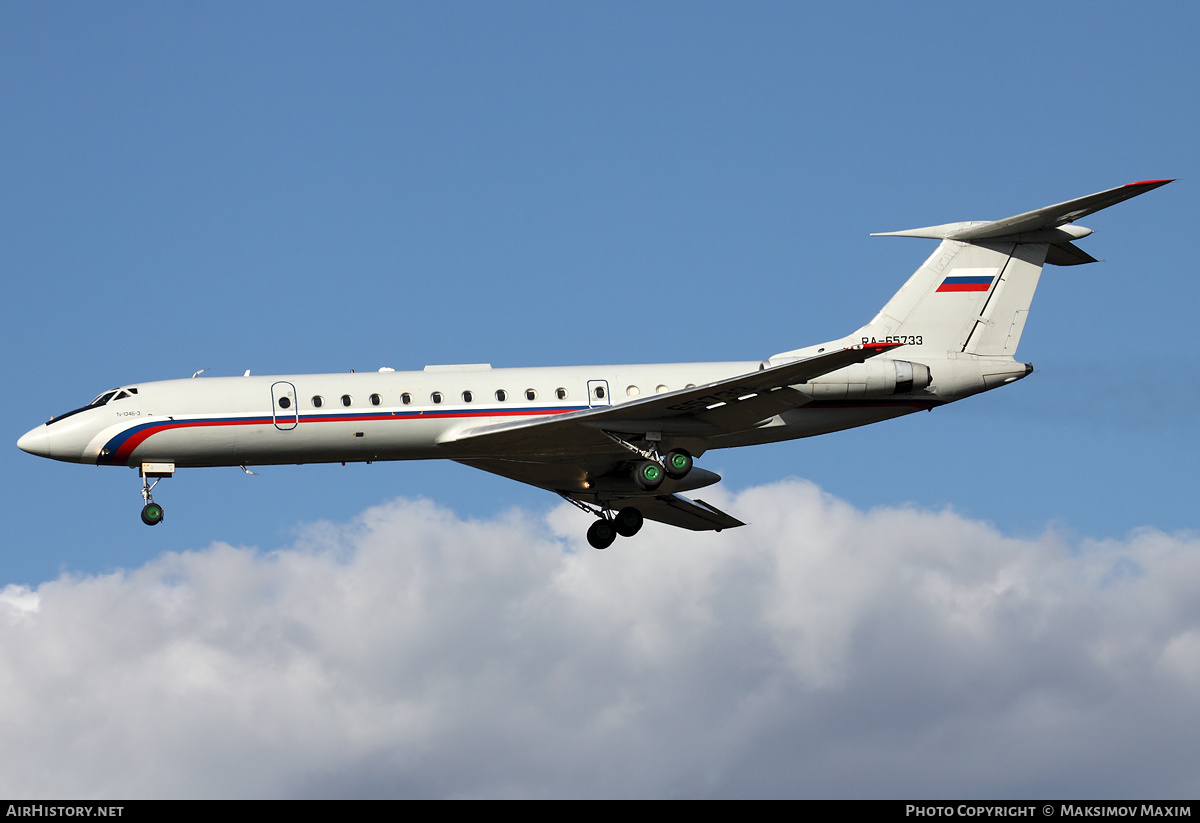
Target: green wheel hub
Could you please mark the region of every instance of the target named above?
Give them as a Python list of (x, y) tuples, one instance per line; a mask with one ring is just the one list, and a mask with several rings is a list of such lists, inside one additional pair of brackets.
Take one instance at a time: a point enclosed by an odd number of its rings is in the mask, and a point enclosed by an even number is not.
[(665, 464), (666, 474), (673, 479), (679, 480), (686, 476), (691, 470), (693, 465), (693, 459), (690, 453), (683, 449), (674, 449), (666, 454), (665, 458)]
[(148, 503), (143, 508), (141, 514), (142, 521), (147, 525), (156, 525), (162, 521), (164, 516), (164, 511), (162, 507), (155, 503)]

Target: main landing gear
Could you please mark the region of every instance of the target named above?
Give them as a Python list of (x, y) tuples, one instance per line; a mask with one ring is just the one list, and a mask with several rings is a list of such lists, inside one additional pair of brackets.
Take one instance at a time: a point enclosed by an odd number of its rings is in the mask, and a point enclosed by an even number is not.
[[(681, 448), (674, 449), (661, 456), (656, 450), (644, 449), (610, 432), (604, 432), (609, 438), (632, 451), (642, 458), (632, 465), (630, 476), (637, 488), (644, 492), (653, 492), (668, 478), (679, 481), (690, 472), (693, 466), (693, 458), (689, 452)], [(612, 545), (617, 536), (632, 537), (640, 530), (644, 522), (644, 515), (634, 506), (627, 506), (615, 511), (602, 500), (595, 504), (589, 504), (562, 493), (564, 498), (580, 509), (597, 517), (587, 531), (587, 540), (592, 547), (602, 550)]]
[[(152, 490), (162, 478), (172, 476), (174, 472), (174, 463), (143, 463), (140, 468), (140, 472), (142, 479), (142, 496), (145, 503), (141, 511), (141, 521), (150, 527), (161, 523), (164, 518), (164, 508), (153, 501)], [(149, 481), (153, 477), (153, 484)]]
[(681, 479), (689, 473), (693, 465), (693, 459), (689, 452), (683, 449), (670, 450), (663, 458), (647, 459), (641, 460), (635, 464), (632, 476), (638, 487), (646, 491), (652, 491), (658, 487), (666, 477), (676, 480)]
[(589, 544), (594, 548), (601, 550), (605, 549), (612, 545), (618, 535), (624, 537), (632, 537), (639, 531), (644, 522), (644, 518), (640, 511), (634, 507), (630, 506), (621, 509), (614, 514), (609, 510), (604, 510), (603, 515), (588, 528), (587, 537)]
[(646, 434), (646, 439), (650, 444), (650, 449), (640, 446), (611, 431), (602, 431), (606, 436), (614, 442), (636, 454), (642, 459), (634, 463), (631, 476), (635, 484), (643, 491), (652, 491), (658, 488), (666, 477), (679, 481), (688, 474), (693, 466), (693, 458), (687, 450), (680, 448), (670, 450), (662, 456), (655, 445), (661, 435)]
[(612, 545), (617, 536), (632, 537), (640, 530), (644, 522), (643, 514), (635, 506), (626, 506), (614, 512), (610, 507), (586, 503), (560, 492), (561, 496), (570, 503), (585, 512), (598, 517), (587, 530), (587, 540), (592, 547), (601, 550), (605, 549)]

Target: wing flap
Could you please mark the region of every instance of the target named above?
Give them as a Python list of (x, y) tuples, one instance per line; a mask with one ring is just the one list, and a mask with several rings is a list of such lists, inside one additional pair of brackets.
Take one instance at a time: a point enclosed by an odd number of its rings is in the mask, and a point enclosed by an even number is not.
[(694, 500), (678, 495), (661, 495), (651, 498), (639, 498), (631, 502), (646, 518), (672, 526), (695, 531), (720, 531), (724, 529), (740, 527), (747, 524), (701, 500)]

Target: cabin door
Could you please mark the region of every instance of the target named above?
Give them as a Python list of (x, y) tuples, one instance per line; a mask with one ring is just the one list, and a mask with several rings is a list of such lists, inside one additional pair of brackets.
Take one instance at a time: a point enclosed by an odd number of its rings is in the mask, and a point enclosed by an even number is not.
[(293, 384), (281, 381), (272, 384), (271, 388), (272, 400), (272, 414), (275, 427), (281, 430), (292, 430), (298, 425), (298, 407), (296, 390)]

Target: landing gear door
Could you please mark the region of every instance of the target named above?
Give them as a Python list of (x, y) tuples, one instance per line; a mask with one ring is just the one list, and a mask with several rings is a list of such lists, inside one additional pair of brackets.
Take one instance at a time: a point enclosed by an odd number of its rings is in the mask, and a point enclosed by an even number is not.
[(295, 388), (293, 384), (281, 381), (271, 385), (272, 401), (272, 414), (275, 427), (281, 430), (292, 430), (298, 425), (298, 407)]
[(587, 384), (588, 388), (589, 406), (593, 407), (606, 406), (611, 405), (611, 401), (608, 384), (607, 380), (589, 380)]

